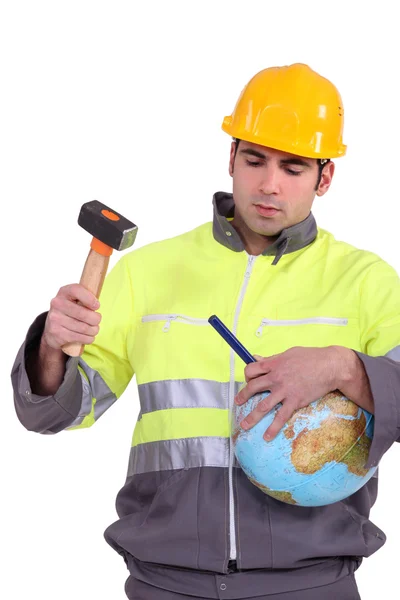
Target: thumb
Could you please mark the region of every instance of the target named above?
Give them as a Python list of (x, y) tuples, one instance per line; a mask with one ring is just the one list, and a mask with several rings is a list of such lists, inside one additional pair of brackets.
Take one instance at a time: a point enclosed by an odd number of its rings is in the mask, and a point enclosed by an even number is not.
[(262, 356), (255, 354), (253, 354), (254, 358), (258, 361), (262, 360), (263, 358)]

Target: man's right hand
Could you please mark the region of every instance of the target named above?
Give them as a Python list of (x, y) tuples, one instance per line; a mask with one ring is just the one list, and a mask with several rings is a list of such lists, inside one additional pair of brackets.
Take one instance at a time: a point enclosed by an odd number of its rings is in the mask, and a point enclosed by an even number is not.
[(55, 297), (50, 301), (50, 309), (46, 321), (44, 330), (42, 336), (42, 344), (55, 350), (60, 350), (66, 344), (70, 342), (76, 342), (85, 345), (92, 344), (99, 330), (99, 324), (101, 320), (101, 315), (96, 311), (100, 305), (95, 295), (79, 284), (71, 284), (61, 288)]
[(98, 332), (101, 315), (96, 312), (100, 305), (95, 295), (79, 284), (71, 284), (61, 288), (57, 294), (51, 301), (49, 310), (42, 335), (39, 348), (35, 350), (31, 350), (27, 357), (26, 366), (27, 371), (33, 393), (40, 395), (54, 395), (63, 382), (68, 356), (62, 351), (62, 347), (69, 342), (75, 342), (86, 345), (93, 343)]

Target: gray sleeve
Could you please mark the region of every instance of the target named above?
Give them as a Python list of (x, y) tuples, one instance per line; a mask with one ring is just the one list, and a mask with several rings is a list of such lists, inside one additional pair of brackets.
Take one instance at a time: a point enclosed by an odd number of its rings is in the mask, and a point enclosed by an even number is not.
[(67, 361), (64, 379), (60, 387), (53, 396), (40, 396), (32, 393), (25, 362), (27, 353), (39, 345), (40, 339), (43, 331), (47, 313), (41, 313), (36, 319), (29, 329), (26, 339), (19, 350), (12, 368), (11, 377), (14, 394), (15, 409), (19, 420), (26, 429), (43, 434), (53, 434), (61, 431), (73, 423), (78, 415), (82, 401), (82, 388), (81, 377), (77, 367), (79, 358), (71, 358)]
[(392, 446), (395, 441), (400, 442), (400, 422), (399, 418), (400, 408), (400, 363), (385, 356), (373, 357), (360, 352), (356, 352), (363, 364), (369, 380), (374, 402), (374, 432), (368, 460), (366, 467), (368, 468), (377, 465), (386, 451)]

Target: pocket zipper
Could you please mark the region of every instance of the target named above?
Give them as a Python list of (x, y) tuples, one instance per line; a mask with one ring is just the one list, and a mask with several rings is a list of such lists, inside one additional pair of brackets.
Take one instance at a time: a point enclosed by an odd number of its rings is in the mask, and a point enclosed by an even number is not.
[(280, 320), (262, 319), (261, 323), (259, 327), (256, 332), (256, 334), (259, 338), (263, 332), (263, 328), (266, 326), (288, 326), (292, 325), (315, 324), (322, 324), (331, 325), (346, 326), (348, 323), (348, 319), (344, 318), (322, 317), (312, 317), (303, 319), (284, 320)]
[(163, 328), (163, 332), (168, 332), (171, 326), (171, 322), (174, 321), (185, 323), (192, 325), (201, 326), (205, 326), (210, 325), (207, 319), (201, 319), (189, 317), (184, 315), (176, 314), (156, 314), (152, 315), (143, 316), (141, 320), (144, 322), (165, 321), (165, 324)]

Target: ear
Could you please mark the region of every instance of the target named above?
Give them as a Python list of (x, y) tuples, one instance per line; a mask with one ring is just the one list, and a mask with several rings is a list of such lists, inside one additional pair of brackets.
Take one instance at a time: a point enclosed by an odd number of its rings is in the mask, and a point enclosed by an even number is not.
[(328, 190), (331, 184), (335, 169), (335, 164), (330, 160), (323, 168), (319, 185), (315, 195), (319, 196), (323, 196)]
[(233, 176), (234, 166), (235, 154), (236, 146), (236, 142), (232, 140), (230, 152), (229, 169), (229, 173), (232, 178)]

